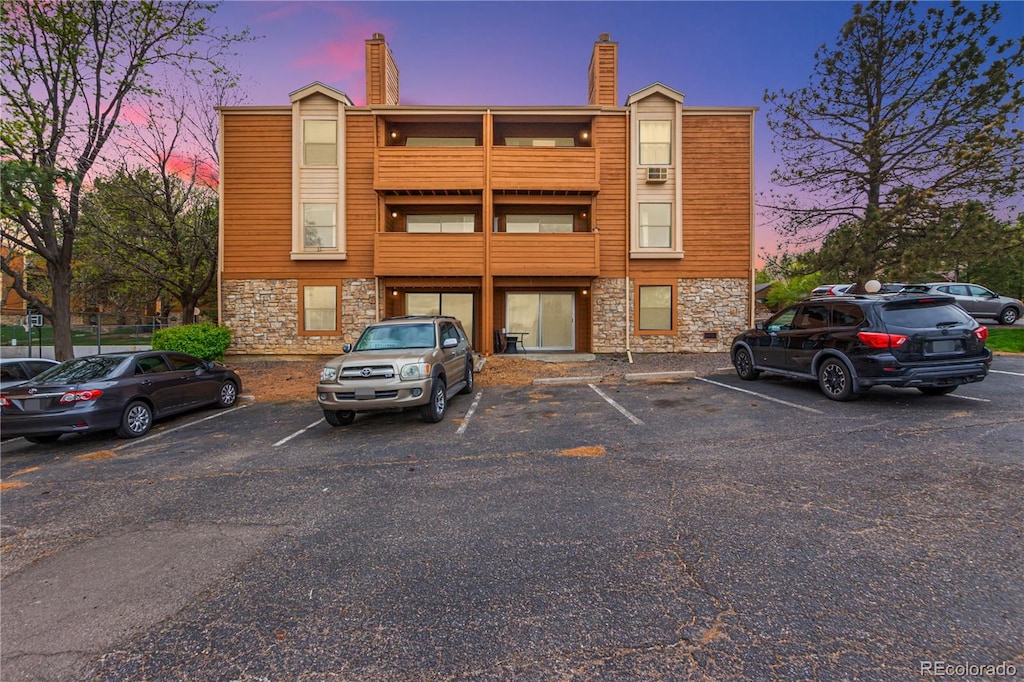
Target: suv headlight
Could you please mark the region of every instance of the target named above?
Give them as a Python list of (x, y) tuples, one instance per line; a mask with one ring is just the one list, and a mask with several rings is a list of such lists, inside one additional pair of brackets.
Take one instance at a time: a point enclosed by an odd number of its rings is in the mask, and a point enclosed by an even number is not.
[(333, 367), (324, 367), (321, 372), (320, 380), (323, 383), (336, 381), (338, 370)]
[(401, 369), (399, 375), (401, 380), (421, 380), (430, 377), (431, 367), (430, 363), (422, 362), (404, 365)]

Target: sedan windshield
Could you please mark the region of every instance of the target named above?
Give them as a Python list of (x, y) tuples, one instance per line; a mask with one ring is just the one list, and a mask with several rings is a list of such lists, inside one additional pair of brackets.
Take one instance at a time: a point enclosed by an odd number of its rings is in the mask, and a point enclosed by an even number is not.
[(426, 324), (404, 325), (391, 325), (367, 328), (355, 346), (355, 351), (398, 349), (431, 348), (435, 346), (434, 324), (428, 323)]
[(32, 379), (30, 383), (43, 384), (70, 384), (96, 380), (108, 377), (113, 372), (124, 362), (125, 356), (117, 355), (113, 356), (95, 356), (76, 359), (65, 362), (41, 373)]

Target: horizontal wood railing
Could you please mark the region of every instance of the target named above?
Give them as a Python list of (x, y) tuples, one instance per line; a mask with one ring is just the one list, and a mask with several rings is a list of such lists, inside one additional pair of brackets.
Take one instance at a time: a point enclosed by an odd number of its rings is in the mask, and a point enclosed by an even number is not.
[(374, 189), (378, 191), (401, 190), (482, 190), (484, 183), (484, 149), (480, 147), (414, 147), (395, 146), (391, 147), (379, 147), (375, 150), (374, 177)]
[(574, 232), (546, 234), (495, 233), (491, 235), (491, 262), (492, 274), (496, 276), (596, 276), (600, 274), (600, 246), (598, 232)]
[(494, 190), (540, 190), (597, 192), (600, 188), (600, 169), (598, 149), (585, 147), (559, 148), (511, 147), (495, 146), (491, 151), (491, 182)]
[(375, 234), (374, 249), (374, 275), (379, 276), (482, 276), (484, 272), (484, 233), (454, 234), (387, 232)]

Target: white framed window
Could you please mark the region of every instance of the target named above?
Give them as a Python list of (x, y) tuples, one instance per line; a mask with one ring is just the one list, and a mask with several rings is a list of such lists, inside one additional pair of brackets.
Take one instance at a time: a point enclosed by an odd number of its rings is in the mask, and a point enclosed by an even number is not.
[(338, 287), (334, 285), (305, 285), (303, 289), (303, 325), (302, 332), (334, 332), (338, 330), (337, 299), (337, 293)]
[(673, 308), (673, 285), (639, 285), (637, 291), (637, 330), (641, 332), (672, 332)]
[(673, 248), (672, 203), (639, 203), (639, 223), (638, 244), (639, 248), (650, 248), (669, 249)]
[(564, 233), (573, 232), (574, 226), (574, 214), (510, 214), (505, 217), (506, 232), (511, 233)]
[(667, 165), (672, 163), (671, 149), (672, 145), (672, 122), (667, 120), (640, 120), (639, 125), (639, 164), (644, 165)]
[(336, 223), (337, 205), (333, 203), (303, 203), (303, 245), (305, 249), (313, 250), (324, 249), (336, 249)]
[(411, 214), (406, 216), (406, 231), (410, 233), (471, 233), (475, 231), (475, 216), (471, 214)]
[(337, 166), (337, 148), (338, 122), (334, 120), (327, 120), (305, 119), (303, 123), (303, 142), (304, 164), (308, 166)]

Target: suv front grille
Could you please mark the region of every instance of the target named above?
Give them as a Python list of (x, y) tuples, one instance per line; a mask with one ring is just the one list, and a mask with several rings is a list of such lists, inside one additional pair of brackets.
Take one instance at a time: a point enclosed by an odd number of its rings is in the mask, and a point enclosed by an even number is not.
[(355, 391), (345, 392), (335, 392), (334, 395), (336, 401), (348, 401), (360, 399), (393, 399), (398, 397), (398, 390), (386, 390), (382, 391), (375, 391), (373, 396), (365, 396), (358, 399)]
[(390, 379), (395, 376), (395, 371), (393, 366), (389, 365), (369, 365), (365, 366), (347, 367), (342, 368), (339, 378), (348, 379), (370, 379), (385, 378)]

